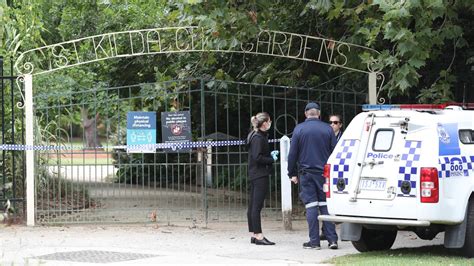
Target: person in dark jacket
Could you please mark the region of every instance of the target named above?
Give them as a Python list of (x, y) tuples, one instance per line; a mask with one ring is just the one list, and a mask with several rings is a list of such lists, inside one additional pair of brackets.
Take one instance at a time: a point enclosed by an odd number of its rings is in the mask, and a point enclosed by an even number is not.
[[(330, 126), (319, 119), (320, 113), (320, 108), (317, 103), (311, 102), (306, 105), (305, 110), (306, 120), (295, 127), (292, 137), (288, 157), (288, 174), (294, 184), (300, 183), (300, 198), (305, 205), (306, 210), (306, 214), (309, 230), (309, 242), (303, 243), (303, 248), (314, 249), (320, 249), (319, 221), (318, 220), (318, 208), (320, 213), (327, 216), (328, 212), (325, 193), (323, 191), (323, 187), (325, 180), (322, 175), (326, 163), (336, 144), (336, 138), (334, 133)], [(338, 249), (337, 240), (338, 238), (335, 229), (335, 224), (328, 222), (323, 222), (323, 229), (329, 244), (329, 248), (334, 249)]]
[[(337, 114), (331, 114), (329, 117), (329, 124), (333, 130), (336, 138), (336, 142), (338, 142), (339, 141), (341, 137), (343, 132), (342, 129), (342, 119), (341, 115)], [(320, 240), (327, 240), (327, 239), (324, 232), (325, 232), (324, 224), (323, 224), (320, 235)]]
[(269, 188), (269, 176), (271, 172), (272, 165), (277, 158), (276, 155), (271, 155), (269, 148), (267, 131), (271, 128), (271, 120), (269, 114), (265, 112), (261, 112), (251, 118), (253, 129), (249, 134), (247, 138), (248, 152), (248, 175), (250, 182), (250, 191), (249, 204), (247, 213), (249, 233), (250, 231), (252, 233), (251, 242), (258, 245), (274, 245), (275, 243), (270, 241), (263, 236), (261, 224), (261, 211), (264, 205), (264, 201)]
[(333, 130), (336, 137), (336, 142), (338, 142), (339, 141), (341, 137), (343, 132), (342, 127), (342, 119), (341, 115), (336, 114), (332, 114), (329, 118), (329, 123), (330, 125)]

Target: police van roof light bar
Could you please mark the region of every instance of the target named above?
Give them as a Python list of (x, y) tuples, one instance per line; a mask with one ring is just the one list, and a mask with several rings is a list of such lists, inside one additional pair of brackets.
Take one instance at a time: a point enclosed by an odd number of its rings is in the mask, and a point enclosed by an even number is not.
[(474, 109), (474, 103), (458, 103), (450, 102), (452, 103), (434, 104), (393, 104), (381, 105), (365, 104), (362, 106), (362, 110), (365, 111), (388, 110), (442, 110), (446, 108), (448, 106), (459, 106), (463, 108), (464, 109)]

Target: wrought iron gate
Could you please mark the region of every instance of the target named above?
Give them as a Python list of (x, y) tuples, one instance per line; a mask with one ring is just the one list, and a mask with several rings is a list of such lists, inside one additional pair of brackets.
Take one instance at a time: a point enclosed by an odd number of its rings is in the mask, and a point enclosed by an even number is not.
[[(21, 90), (18, 86), (16, 81), (17, 77), (13, 73), (13, 60), (4, 58), (0, 56), (0, 68), (1, 110), (1, 137), (2, 145), (13, 145), (24, 144), (24, 123), (23, 119), (24, 115), (23, 109), (17, 107), (22, 107), (23, 101)], [(0, 202), (2, 218), (6, 212), (8, 214), (7, 223), (16, 222), (24, 217), (25, 201), (24, 193), (25, 189), (24, 183), (25, 179), (24, 151), (19, 150), (11, 150), (1, 149), (0, 168)], [(10, 208), (7, 208), (7, 202), (10, 202)]]
[[(320, 102), (325, 120), (331, 112), (343, 114), (345, 121), (350, 121), (366, 98), (366, 92), (355, 92), (341, 87), (337, 90), (329, 83), (318, 88), (300, 88), (203, 79), (191, 79), (121, 87), (80, 90), (58, 93), (37, 94), (34, 98), (35, 114), (37, 121), (35, 128), (35, 145), (40, 147), (36, 153), (36, 221), (41, 224), (62, 223), (169, 222), (189, 221), (195, 223), (206, 223), (214, 221), (236, 221), (245, 220), (247, 203), (247, 158), (246, 149), (243, 145), (197, 148), (179, 151), (159, 150), (152, 154), (140, 153), (127, 153), (123, 147), (126, 143), (126, 116), (128, 111), (143, 111), (164, 112), (190, 110), (193, 141), (210, 140), (244, 140), (250, 128), (250, 116), (261, 111), (269, 112), (274, 122), (270, 134), (270, 139), (278, 139), (284, 135), (290, 135), (294, 126), (304, 119), (303, 109), (308, 99)], [(280, 169), (277, 164), (271, 177), (270, 192), (266, 202), (264, 214), (268, 219), (281, 219), (280, 194)], [(85, 121), (97, 128), (95, 147), (87, 147)], [(278, 142), (274, 142), (271, 149), (278, 149)], [(161, 125), (161, 117), (157, 116), (157, 125)], [(161, 140), (160, 129), (156, 139)], [(47, 149), (54, 146), (61, 149)]]

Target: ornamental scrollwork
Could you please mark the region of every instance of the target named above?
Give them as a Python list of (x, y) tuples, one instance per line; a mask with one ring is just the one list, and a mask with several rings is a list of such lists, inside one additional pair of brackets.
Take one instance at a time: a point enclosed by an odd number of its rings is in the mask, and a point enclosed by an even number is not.
[(22, 89), (25, 81), (24, 79), (24, 75), (19, 75), (16, 80), (16, 84), (18, 89), (20, 93), (21, 99), (22, 100), (16, 103), (17, 108), (22, 109), (25, 107), (25, 97)]

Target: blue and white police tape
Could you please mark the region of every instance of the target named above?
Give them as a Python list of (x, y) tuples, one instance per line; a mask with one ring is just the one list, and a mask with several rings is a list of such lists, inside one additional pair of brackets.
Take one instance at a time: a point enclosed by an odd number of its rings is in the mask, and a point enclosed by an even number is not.
[[(245, 144), (245, 140), (227, 140), (225, 141), (209, 141), (187, 142), (162, 143), (152, 144), (130, 145), (122, 145), (106, 146), (92, 147), (60, 145), (37, 145), (9, 144), (4, 144), (0, 145), (0, 150), (9, 150), (14, 151), (33, 150), (37, 151), (58, 150), (81, 150), (86, 148), (91, 150), (102, 149), (117, 149), (140, 150), (168, 149), (175, 150), (185, 149), (200, 148), (213, 147), (234, 146), (241, 145)], [(270, 139), (268, 143), (276, 143), (280, 141), (280, 139)]]

